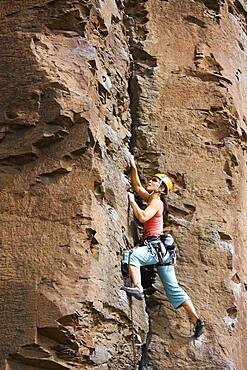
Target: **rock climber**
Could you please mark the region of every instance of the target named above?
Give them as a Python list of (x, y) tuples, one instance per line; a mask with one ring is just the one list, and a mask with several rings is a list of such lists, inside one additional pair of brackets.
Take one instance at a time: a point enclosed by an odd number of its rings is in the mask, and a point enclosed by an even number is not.
[(172, 258), (169, 253), (165, 253), (163, 264), (159, 264), (156, 252), (161, 245), (160, 241), (163, 234), (163, 213), (167, 209), (164, 203), (161, 199), (173, 189), (173, 184), (170, 178), (164, 174), (159, 173), (154, 175), (149, 181), (145, 189), (141, 184), (134, 156), (131, 156), (130, 160), (131, 170), (131, 182), (135, 193), (147, 203), (147, 207), (143, 210), (138, 206), (132, 193), (128, 193), (129, 201), (134, 214), (138, 221), (144, 225), (144, 243), (142, 246), (128, 250), (123, 253), (122, 264), (127, 265), (131, 279), (133, 283), (133, 287), (124, 286), (120, 289), (139, 300), (144, 299), (144, 294), (141, 282), (141, 276), (140, 267), (148, 265), (157, 265), (157, 270), (164, 287), (165, 292), (170, 302), (175, 309), (183, 307), (188, 314), (190, 319), (194, 325), (194, 337), (197, 338), (204, 332), (204, 321), (199, 317), (191, 300), (184, 290), (180, 287), (176, 278), (174, 266)]

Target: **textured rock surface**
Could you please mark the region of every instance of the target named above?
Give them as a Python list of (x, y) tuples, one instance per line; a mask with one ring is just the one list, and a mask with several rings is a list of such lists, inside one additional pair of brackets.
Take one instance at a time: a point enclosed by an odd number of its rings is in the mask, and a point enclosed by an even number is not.
[[(246, 369), (244, 346), (246, 339), (246, 273), (244, 269), (246, 262), (246, 95), (246, 30), (244, 5), (239, 3), (213, 2), (171, 1), (165, 2), (151, 1), (146, 4), (147, 15), (145, 49), (146, 53), (156, 58), (157, 68), (153, 68), (153, 75), (143, 79), (143, 72), (137, 59), (132, 94), (140, 90), (138, 112), (133, 109), (133, 124), (136, 137), (134, 151), (140, 160), (144, 173), (151, 174), (155, 162), (156, 169), (166, 168), (177, 184), (178, 193), (170, 199), (170, 225), (176, 236), (180, 252), (177, 268), (179, 279), (190, 295), (207, 322), (208, 332), (200, 341), (190, 345), (186, 344), (185, 333), (189, 334), (189, 327), (181, 317), (182, 313), (170, 313), (169, 304), (160, 305), (164, 300), (159, 293), (148, 302), (152, 325), (147, 353), (143, 357), (142, 365), (144, 369), (213, 369)], [(133, 26), (132, 32), (139, 36), (138, 28)], [(137, 47), (133, 37), (132, 47)]]
[(179, 248), (177, 273), (182, 286), (188, 291), (207, 324), (207, 333), (196, 343), (189, 341), (190, 330), (187, 318), (182, 311), (174, 312), (162, 293), (158, 291), (147, 299), (146, 306), (139, 302), (133, 303), (133, 318), (136, 346), (136, 357), (142, 370), (191, 369), (245, 370), (247, 360), (245, 351), (247, 319), (246, 230), (247, 197), (246, 166), (247, 114), (245, 101), (247, 97), (246, 36), (247, 5), (246, 1), (174, 0), (125, 1), (105, 0), (34, 0), (13, 2), (5, 0), (0, 3), (0, 81), (0, 97), (1, 279), (0, 368), (6, 370), (61, 369), (133, 369), (132, 334), (129, 305), (125, 295), (120, 293), (121, 226), (127, 227), (127, 164), (130, 151), (135, 152), (143, 179), (159, 169), (167, 171), (176, 183), (177, 192), (170, 196), (169, 228), (173, 229)]

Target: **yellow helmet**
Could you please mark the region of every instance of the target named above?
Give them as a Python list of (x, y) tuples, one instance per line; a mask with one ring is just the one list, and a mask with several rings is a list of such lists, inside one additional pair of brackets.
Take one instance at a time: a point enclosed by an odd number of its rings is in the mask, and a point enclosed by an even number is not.
[(164, 185), (165, 185), (167, 190), (167, 195), (173, 188), (173, 184), (170, 178), (166, 175), (161, 173), (156, 173), (158, 174), (154, 174), (153, 176), (159, 178)]

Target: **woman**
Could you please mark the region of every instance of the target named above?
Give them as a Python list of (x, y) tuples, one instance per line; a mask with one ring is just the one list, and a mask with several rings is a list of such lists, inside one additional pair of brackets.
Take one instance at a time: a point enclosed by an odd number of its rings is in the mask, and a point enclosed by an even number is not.
[[(139, 222), (144, 223), (144, 237), (145, 241), (143, 246), (134, 249), (130, 251), (125, 251), (123, 255), (122, 263), (127, 264), (134, 287), (123, 287), (120, 288), (140, 301), (144, 298), (143, 288), (141, 284), (141, 279), (140, 266), (153, 265), (158, 263), (157, 255), (155, 252), (160, 244), (160, 237), (163, 233), (163, 220), (164, 204), (161, 199), (162, 194), (167, 194), (172, 190), (173, 186), (172, 182), (169, 177), (163, 174), (155, 174), (147, 184), (145, 189), (141, 184), (134, 158), (132, 155), (130, 160), (131, 168), (131, 180), (135, 193), (141, 197), (147, 203), (147, 207), (143, 211), (136, 203), (133, 194), (128, 193), (129, 200), (135, 216)], [(164, 287), (168, 299), (175, 309), (183, 307), (188, 314), (192, 322), (195, 326), (194, 331), (195, 338), (197, 338), (204, 332), (204, 324), (203, 320), (199, 318), (192, 302), (190, 298), (179, 285), (176, 278), (172, 258), (169, 253), (166, 253), (163, 265), (157, 265), (157, 270)]]

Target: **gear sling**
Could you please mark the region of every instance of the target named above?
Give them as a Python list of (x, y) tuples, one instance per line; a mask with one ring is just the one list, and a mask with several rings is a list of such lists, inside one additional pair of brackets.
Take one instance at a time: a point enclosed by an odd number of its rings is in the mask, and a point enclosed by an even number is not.
[[(140, 248), (147, 246), (150, 251), (155, 258), (157, 262), (148, 266), (166, 266), (173, 265), (175, 261), (176, 257), (176, 246), (173, 238), (170, 233), (166, 233), (159, 237), (151, 236), (146, 238), (143, 244)], [(127, 250), (129, 251), (128, 256), (128, 261), (127, 265), (123, 260), (121, 266), (122, 274), (124, 279), (128, 278), (129, 274), (127, 266), (130, 264), (131, 255), (134, 249), (133, 248), (126, 235), (124, 226), (122, 229), (122, 237)], [(170, 261), (165, 263), (166, 259), (168, 252), (170, 256)]]

